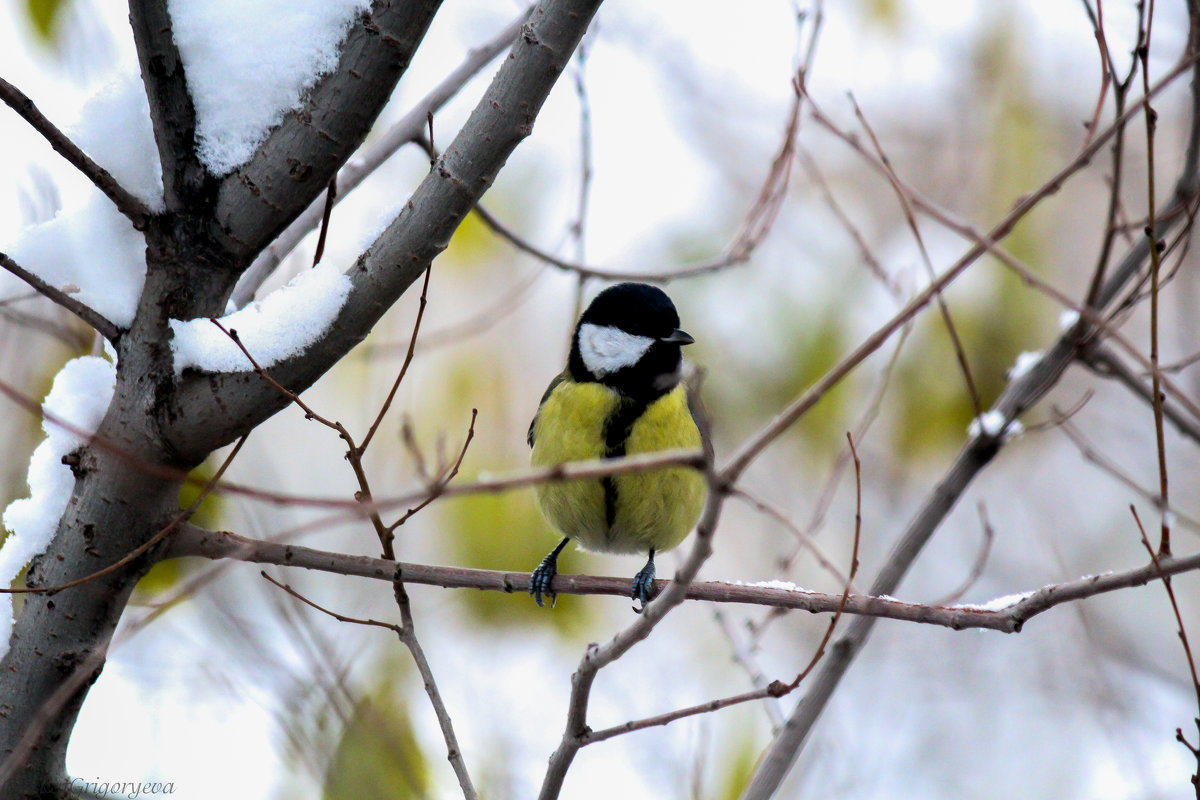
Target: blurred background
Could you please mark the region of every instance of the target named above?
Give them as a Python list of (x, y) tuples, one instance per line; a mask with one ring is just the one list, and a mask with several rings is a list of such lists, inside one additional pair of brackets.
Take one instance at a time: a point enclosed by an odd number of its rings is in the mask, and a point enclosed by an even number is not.
[[(769, 0), (736, 10), (717, 2), (609, 0), (527, 139), (484, 199), (489, 210), (525, 239), (559, 256), (624, 273), (669, 273), (721, 255), (754, 204), (787, 132), (796, 66), (807, 59), (811, 98), (837, 126), (868, 142), (850, 97), (858, 104), (901, 179), (958, 216), (985, 230), (1080, 152), (1100, 95), (1102, 68), (1085, 3), (854, 0), (825, 6)], [(1174, 737), (1177, 726), (1194, 736), (1197, 702), (1165, 592), (1156, 584), (1057, 608), (1013, 636), (883, 621), (842, 684), (780, 796), (860, 798), (1182, 798), (1196, 762)], [(301, 605), (261, 579), (257, 565), (184, 561), (159, 565), (140, 587), (129, 620), (169, 603), (167, 613), (114, 649), (72, 739), (69, 768), (83, 780), (172, 780), (176, 797), (452, 797), (458, 794), (436, 723), (408, 654), (388, 631), (343, 624)], [(923, 253), (889, 184), (840, 138), (815, 122), (803, 106), (794, 163), (775, 225), (744, 264), (669, 283), (711, 413), (718, 463), (928, 283)], [(848, 569), (855, 498), (844, 433), (853, 430), (862, 460), (863, 520), (858, 586), (868, 586), (899, 534), (963, 444), (974, 411), (942, 319), (928, 308), (774, 444), (744, 476), (745, 497), (728, 502), (703, 579), (784, 580), (826, 592), (843, 586), (800, 542), (808, 536), (842, 574)], [(1128, 505), (1157, 527), (1153, 502), (1128, 484), (1158, 486), (1153, 414), (1127, 389), (1075, 366), (965, 495), (901, 587), (902, 600), (976, 602), (1146, 561)], [(418, 488), (420, 462), (401, 441), (407, 425), (428, 468), (460, 449), (474, 408), (479, 419), (458, 480), (525, 467), (525, 432), (545, 385), (562, 367), (578, 307), (603, 287), (517, 251), (472, 215), (434, 266), (416, 357), (366, 462), (377, 498)], [(524, 596), (411, 587), (415, 619), (477, 785), (488, 798), (533, 797), (563, 728), (570, 677), (587, 643), (606, 640), (632, 619), (628, 600), (564, 595), (551, 612)], [(589, 720), (595, 729), (752, 689), (755, 675), (792, 680), (828, 626), (825, 617), (688, 603), (596, 681)], [(568, 775), (564, 797), (734, 798), (799, 692), (587, 746)], [(68, 128), (87, 98), (136, 66), (125, 6), (113, 0), (11, 0), (0, 7), (0, 75), (26, 92), (52, 120)], [(397, 530), (401, 560), (527, 572), (556, 542), (526, 490), (437, 501)], [(946, 295), (985, 408), (998, 394), (1019, 354), (1047, 347), (1059, 333), (1060, 306), (984, 257)], [(1112, 170), (1108, 148), (1019, 225), (1004, 244), (1041, 277), (1077, 300), (1084, 297), (1104, 236)], [(229, 471), (230, 481), (297, 494), (351, 498), (356, 486), (337, 437), (289, 409), (259, 428)], [(8, 282), (0, 306), (0, 380), (40, 399), (65, 360), (93, 349), (91, 332), (47, 302)], [(362, 435), (382, 403), (408, 348), (420, 287), (413, 287), (363, 344), (304, 396), (314, 408)], [(13, 112), (0, 109), (0, 244), (77, 202), (83, 183)], [(521, 10), (520, 3), (448, 0), (379, 124), (383, 129)], [(379, 555), (370, 524), (332, 512), (222, 497), (206, 504), (201, 524), (333, 550)], [(348, 266), (429, 169), (425, 153), (404, 148), (334, 210), (325, 258)], [(387, 584), (269, 568), (270, 574), (341, 614), (397, 620)], [(1200, 346), (1195, 256), (1185, 253), (1162, 298), (1162, 363), (1186, 362)], [(1198, 444), (1166, 429), (1178, 553), (1196, 549)], [(39, 420), (9, 403), (0, 415), (0, 503), (25, 496), (24, 470), (40, 436)], [(1186, 77), (1159, 97), (1155, 156), (1160, 204), (1181, 167), (1189, 101)], [(1146, 212), (1146, 136), (1140, 118), (1127, 135), (1117, 255), (1140, 234)], [(1176, 63), (1188, 31), (1182, 2), (1157, 4), (1150, 60), (1152, 80)], [(1138, 26), (1134, 2), (1108, 2), (1102, 12), (1116, 71), (1125, 75)], [(447, 145), (495, 71), (490, 65), (435, 117), (435, 143)], [(950, 267), (970, 244), (927, 218), (918, 224), (933, 270)], [(562, 571), (630, 576), (641, 562), (567, 550)], [(1174, 581), (1188, 632), (1200, 638), (1195, 575)], [(316, 237), (308, 238), (265, 285), (266, 292), (310, 266)], [(1124, 335), (1145, 346), (1148, 316), (1142, 306), (1122, 318)], [(1196, 397), (1200, 372), (1186, 363), (1172, 377)], [(1066, 436), (1055, 409), (1069, 414), (1089, 449)], [(680, 555), (660, 558), (664, 577)]]

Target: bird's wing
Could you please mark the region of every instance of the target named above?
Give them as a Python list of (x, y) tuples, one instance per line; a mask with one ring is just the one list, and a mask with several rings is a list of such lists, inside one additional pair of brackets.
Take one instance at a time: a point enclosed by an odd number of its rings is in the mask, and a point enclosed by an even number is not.
[(542, 407), (551, 394), (558, 385), (563, 382), (567, 375), (566, 370), (555, 377), (550, 383), (539, 402), (538, 410), (535, 414), (529, 426), (527, 437), (528, 445), (532, 448), (534, 444), (534, 430), (538, 415)]
[(701, 435), (702, 448), (710, 463), (714, 456), (714, 450), (711, 435), (711, 419), (701, 398), (700, 391), (704, 375), (700, 369), (695, 369), (690, 372), (685, 379), (688, 407), (692, 417)]

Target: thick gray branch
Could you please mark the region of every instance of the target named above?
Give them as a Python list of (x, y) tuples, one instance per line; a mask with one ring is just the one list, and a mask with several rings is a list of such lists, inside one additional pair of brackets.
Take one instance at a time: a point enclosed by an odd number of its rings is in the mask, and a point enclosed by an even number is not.
[(131, 0), (129, 5), (131, 22), (161, 165), (165, 204), (168, 212), (180, 211), (204, 186), (207, 175), (197, 156), (195, 140), (196, 116), (181, 57), (174, 41), (166, 0)]
[[(303, 354), (271, 368), (272, 377), (296, 392), (306, 389), (368, 334), (371, 328), (446, 246), (458, 225), (491, 184), (513, 150), (531, 132), (534, 120), (598, 7), (601, 0), (547, 0), (536, 7), (511, 52), (459, 134), (396, 218), (347, 273), (353, 283), (349, 298), (324, 338)], [(171, 444), (185, 457), (200, 457), (247, 431), (285, 406), (288, 400), (253, 371), (239, 373), (184, 376), (169, 414), (177, 421)]]
[[(511, 45), (528, 16), (527, 9), (480, 47), (471, 50), (461, 64), (447, 76), (388, 130), (338, 172), (335, 205), (339, 203), (402, 146), (418, 139), (424, 132), (428, 115), (435, 113), (487, 64)], [(239, 281), (231, 300), (238, 309), (247, 304), (266, 278), (306, 235), (320, 225), (325, 205), (324, 198), (318, 198), (266, 249), (260, 254)]]
[(369, 15), (353, 26), (343, 45), (337, 69), (319, 80), (300, 109), (287, 115), (257, 150), (252, 159), (222, 180), (216, 201), (215, 220), (219, 229), (217, 236), (241, 267), (247, 265), (326, 188), (331, 177), (362, 143), (411, 60), (442, 0), (410, 0), (406, 2), (375, 1)]

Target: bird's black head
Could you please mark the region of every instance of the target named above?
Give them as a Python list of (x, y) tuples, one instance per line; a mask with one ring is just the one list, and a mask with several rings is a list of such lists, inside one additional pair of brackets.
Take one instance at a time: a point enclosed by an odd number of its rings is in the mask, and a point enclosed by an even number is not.
[(635, 283), (623, 283), (605, 289), (591, 303), (580, 318), (573, 337), (569, 366), (572, 378), (579, 382), (595, 381), (611, 386), (630, 396), (647, 402), (674, 388), (680, 378), (681, 346), (692, 343), (693, 338), (680, 329), (678, 313), (669, 297), (657, 287)]

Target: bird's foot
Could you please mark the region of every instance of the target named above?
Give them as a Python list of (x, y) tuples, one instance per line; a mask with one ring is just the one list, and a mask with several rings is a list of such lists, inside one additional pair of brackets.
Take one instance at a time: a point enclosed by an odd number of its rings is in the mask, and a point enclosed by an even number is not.
[(653, 597), (655, 593), (655, 584), (656, 570), (654, 562), (654, 554), (652, 550), (648, 562), (633, 578), (631, 595), (635, 603), (640, 602), (640, 607), (635, 604), (632, 610), (640, 614)]
[(550, 599), (552, 609), (555, 605), (557, 596), (552, 587), (553, 578), (557, 575), (557, 558), (568, 540), (564, 539), (555, 549), (544, 558), (532, 573), (529, 588), (529, 593), (535, 600), (539, 607), (544, 606), (543, 595)]

